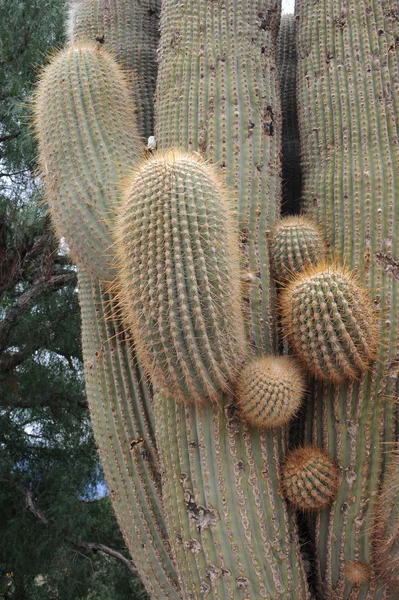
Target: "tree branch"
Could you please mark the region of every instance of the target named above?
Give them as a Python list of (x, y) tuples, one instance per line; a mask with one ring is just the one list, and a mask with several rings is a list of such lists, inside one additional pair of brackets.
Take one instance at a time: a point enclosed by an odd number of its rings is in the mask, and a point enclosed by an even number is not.
[[(127, 559), (123, 554), (103, 544), (95, 542), (87, 542), (81, 541), (76, 538), (70, 536), (64, 535), (64, 540), (74, 547), (82, 550), (94, 552), (101, 552), (109, 556), (111, 556), (117, 559), (133, 574), (137, 576), (138, 572), (131, 560)], [(47, 518), (41, 510), (35, 505), (32, 492), (29, 490), (25, 490), (25, 498), (26, 506), (44, 527), (48, 528), (52, 527), (52, 523)]]
[(128, 559), (119, 552), (105, 545), (100, 543), (84, 542), (77, 540), (73, 538), (67, 538), (67, 541), (72, 545), (78, 548), (85, 550), (94, 551), (94, 552), (98, 551), (113, 557), (117, 559), (128, 568), (130, 572), (137, 576), (138, 576), (138, 572), (131, 560)]
[(19, 131), (12, 134), (10, 134), (0, 135), (0, 143), (10, 141), (18, 137), (21, 133), (21, 131)]

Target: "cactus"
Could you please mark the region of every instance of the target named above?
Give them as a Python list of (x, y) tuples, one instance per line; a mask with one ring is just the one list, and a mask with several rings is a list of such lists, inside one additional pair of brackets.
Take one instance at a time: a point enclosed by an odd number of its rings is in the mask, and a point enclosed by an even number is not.
[(290, 278), (294, 274), (316, 265), (321, 262), (327, 259), (327, 249), (325, 240), (321, 231), (317, 224), (310, 219), (298, 216), (292, 216), (281, 220), (274, 226), (271, 236), (271, 253), (275, 275), (278, 280), (282, 282)]
[(337, 467), (329, 456), (317, 447), (305, 446), (292, 451), (286, 458), (282, 467), (282, 473), (281, 484), (283, 492), (289, 502), (301, 510), (308, 511), (320, 511), (330, 504), (337, 493), (339, 484), (339, 472)]
[(136, 168), (134, 175), (125, 182), (127, 187), (117, 227), (116, 238), (118, 242), (121, 296), (132, 331), (138, 355), (153, 380), (170, 395), (188, 402), (219, 398), (219, 390), (228, 390), (236, 376), (245, 352), (244, 328), (240, 308), (237, 247), (237, 240), (225, 190), (219, 174), (214, 168), (195, 155), (169, 151), (146, 160)]
[[(317, 574), (309, 573), (310, 588), (320, 599), (397, 600), (395, 555), (396, 497), (390, 469), (378, 501), (385, 470), (383, 443), (393, 443), (397, 434), (394, 403), (387, 400), (396, 394), (398, 322), (395, 189), (399, 189), (397, 116), (399, 108), (397, 79), (398, 27), (393, 5), (351, 0), (342, 10), (336, 1), (300, 1), (295, 24), (297, 42), (292, 42), (294, 19), (284, 18), (276, 51), (280, 5), (269, 0), (164, 0), (162, 4), (155, 117), (156, 154), (153, 139), (145, 160), (135, 124), (136, 112), (141, 135), (152, 135), (152, 100), (158, 32), (154, 26), (160, 2), (147, 0), (78, 0), (71, 19), (71, 39), (83, 41), (57, 56), (44, 74), (36, 99), (36, 120), (40, 143), (40, 162), (54, 219), (78, 264), (85, 374), (93, 426), (115, 510), (132, 557), (151, 597), (177, 600), (269, 598), (273, 600), (311, 600), (299, 540), (312, 543)], [(244, 355), (253, 380), (256, 361), (291, 364), (292, 358), (273, 356), (287, 346), (280, 334), (277, 294), (281, 294), (289, 342), (307, 368), (325, 381), (313, 383), (291, 441), (303, 430), (303, 445), (286, 456), (290, 439), (286, 415), (279, 426), (262, 430), (244, 414), (248, 401), (243, 388), (252, 389), (245, 371), (234, 390), (234, 378)], [(298, 234), (277, 234), (281, 208), (281, 144), (282, 124), (277, 64), (283, 89), (285, 165), (292, 164), (292, 182), (300, 180), (293, 103), (293, 63), (296, 52), (299, 65), (297, 80), (303, 175), (303, 211), (319, 223), (311, 239), (304, 217), (294, 250), (287, 245)], [(121, 71), (102, 46), (102, 36), (123, 67), (136, 71), (132, 94)], [(298, 403), (305, 383), (291, 368), (281, 375), (283, 389), (294, 383)], [(275, 288), (273, 278), (283, 281), (288, 270), (300, 269), (307, 252), (311, 263), (282, 290)], [(299, 213), (297, 182), (287, 196), (287, 208)], [(294, 508), (312, 513), (307, 526), (302, 515), (299, 534)], [(336, 258), (330, 266), (322, 235)], [(233, 249), (233, 228), (239, 235), (237, 249)], [(306, 249), (293, 259), (304, 239)], [(371, 288), (372, 305), (363, 287)], [(274, 275), (270, 270), (274, 245)], [(388, 576), (380, 564), (390, 564)], [(294, 341), (298, 326), (302, 339)]]
[(113, 238), (111, 234), (112, 219), (119, 197), (118, 184), (143, 151), (137, 131), (135, 113), (126, 81), (120, 69), (111, 56), (92, 45), (73, 45), (59, 53), (44, 71), (36, 92), (35, 121), (39, 144), (39, 160), (41, 175), (46, 184), (46, 197), (57, 232), (65, 238), (74, 261), (102, 280), (111, 280), (115, 274), (113, 262)]
[[(399, 51), (399, 27), (396, 4), (390, 1), (372, 2), (351, 0), (347, 3), (301, 0), (296, 9), (296, 46), (298, 61), (297, 85), (303, 178), (302, 200), (304, 213), (318, 220), (333, 251), (346, 267), (357, 271), (363, 286), (370, 289), (373, 301), (380, 312), (378, 356), (371, 368), (357, 381), (336, 385), (321, 383), (315, 385), (307, 419), (307, 441), (325, 449), (340, 465), (343, 475), (337, 497), (329, 509), (316, 516), (312, 530), (315, 539), (316, 563), (320, 596), (324, 598), (363, 600), (397, 599), (399, 590), (388, 592), (372, 564), (374, 517), (378, 491), (391, 455), (390, 450), (397, 435), (397, 420), (394, 400), (397, 396), (397, 365), (399, 334), (398, 240), (396, 229), (398, 224), (399, 154), (399, 90), (397, 82)], [(357, 587), (346, 577), (345, 566), (351, 560), (370, 566), (370, 580)]]
[(137, 113), (138, 128), (141, 136), (147, 138), (153, 134), (154, 118), (154, 96), (157, 70), (156, 65), (156, 47), (159, 36), (158, 27), (160, 4), (160, 0), (143, 0), (139, 3), (128, 0), (80, 0), (70, 12), (68, 32), (70, 40), (76, 43), (87, 43), (96, 41), (112, 54), (116, 60), (124, 69), (133, 93), (135, 103), (140, 109)]
[(376, 358), (378, 345), (378, 319), (374, 308), (365, 290), (359, 287), (356, 277), (346, 269), (323, 264), (307, 270), (293, 278), (284, 290), (281, 300), (283, 319), (292, 346), (299, 358), (316, 378), (339, 383), (349, 378), (357, 378), (370, 367), (370, 362)]
[(256, 359), (249, 362), (242, 370), (238, 379), (235, 392), (236, 396), (236, 404), (241, 418), (251, 425), (262, 429), (272, 427), (280, 427), (287, 424), (297, 413), (302, 403), (306, 384), (304, 375), (300, 366), (292, 357), (276, 357), (270, 356)]

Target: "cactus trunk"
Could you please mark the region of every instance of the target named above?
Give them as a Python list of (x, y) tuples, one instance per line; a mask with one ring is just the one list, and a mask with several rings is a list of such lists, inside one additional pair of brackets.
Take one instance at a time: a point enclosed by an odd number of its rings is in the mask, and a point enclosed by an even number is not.
[[(303, 200), (305, 211), (318, 219), (333, 250), (343, 263), (357, 271), (363, 283), (371, 289), (374, 302), (381, 314), (378, 359), (371, 369), (357, 381), (340, 385), (320, 384), (315, 385), (313, 413), (308, 420), (310, 441), (322, 447), (335, 457), (341, 468), (342, 480), (336, 501), (315, 519), (315, 535), (319, 584), (323, 598), (367, 600), (398, 597), (396, 590), (391, 596), (371, 567), (373, 520), (379, 481), (397, 432), (394, 401), (397, 396), (397, 363), (399, 339), (399, 294), (397, 264), (398, 252), (396, 231), (398, 226), (399, 148), (398, 113), (399, 109), (398, 54), (399, 23), (394, 3), (350, 0), (346, 2), (302, 0), (297, 9), (298, 96), (303, 172), (304, 177)], [(371, 575), (359, 584), (353, 563), (369, 568)]]
[[(233, 188), (232, 207), (237, 213), (240, 241), (242, 272), (247, 271), (253, 284), (243, 306), (248, 322), (249, 347), (256, 353), (271, 352), (276, 346), (275, 292), (271, 276), (267, 232), (279, 215), (281, 200), (281, 115), (275, 58), (275, 45), (279, 18), (277, 5), (267, 1), (212, 2), (192, 0), (177, 3), (167, 0), (162, 5), (155, 130), (158, 147), (165, 148), (172, 146), (201, 153), (218, 167)], [(287, 429), (259, 433), (239, 422), (230, 394), (220, 399), (223, 406), (183, 407), (166, 395), (160, 395), (154, 404), (158, 445), (163, 466), (163, 496), (171, 542), (186, 598), (197, 598), (199, 592), (210, 598), (307, 598), (307, 586), (300, 554), (294, 518), (279, 494), (280, 461), (285, 452)]]

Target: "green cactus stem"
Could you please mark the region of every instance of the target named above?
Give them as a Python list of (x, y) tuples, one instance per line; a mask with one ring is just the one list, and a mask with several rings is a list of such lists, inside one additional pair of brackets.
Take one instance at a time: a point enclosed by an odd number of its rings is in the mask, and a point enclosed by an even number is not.
[(159, 148), (167, 149), (173, 147), (200, 152), (220, 169), (233, 190), (232, 208), (238, 211), (238, 223), (241, 240), (242, 269), (257, 275), (259, 283), (251, 286), (250, 307), (248, 318), (250, 341), (260, 352), (268, 353), (276, 342), (275, 293), (270, 272), (269, 250), (265, 240), (265, 233), (280, 215), (281, 193), (281, 109), (275, 58), (276, 40), (280, 17), (280, 2), (272, 4), (271, 0), (219, 2), (188, 0), (178, 3), (173, 0), (165, 0), (162, 7), (157, 90), (155, 134)]
[(340, 267), (323, 264), (307, 270), (295, 276), (287, 285), (282, 293), (281, 302), (284, 327), (296, 355), (316, 378), (339, 383), (349, 378), (357, 378), (370, 368), (370, 362), (376, 359), (378, 344), (378, 323), (377, 314), (366, 291), (360, 287), (357, 279), (354, 274)]
[(291, 216), (285, 218), (278, 222), (273, 228), (270, 241), (273, 266), (276, 279), (282, 282), (290, 278), (295, 274), (326, 260), (327, 256), (327, 246), (322, 231), (315, 222), (310, 219), (300, 216)]
[(346, 578), (345, 566), (350, 560), (371, 565), (372, 534), (377, 494), (386, 463), (390, 461), (390, 450), (397, 435), (397, 415), (394, 401), (397, 397), (399, 341), (398, 232), (399, 146), (398, 116), (399, 110), (398, 67), (399, 63), (399, 26), (396, 3), (389, 1), (374, 2), (351, 0), (344, 4), (337, 0), (325, 1), (302, 0), (297, 5), (296, 15), (298, 74), (297, 83), (302, 162), (304, 182), (302, 194), (305, 213), (318, 221), (335, 253), (346, 266), (357, 271), (363, 285), (370, 289), (380, 313), (378, 357), (372, 368), (357, 381), (341, 385), (316, 384), (314, 391), (314, 403), (309, 405), (307, 441), (325, 449), (342, 466), (343, 476), (337, 497), (329, 509), (316, 516), (314, 524), (316, 563), (321, 598), (364, 600), (398, 599), (398, 590), (389, 593), (375, 570), (371, 569), (369, 581), (357, 586)]
[(82, 270), (78, 270), (79, 295), (82, 317), (82, 338), (86, 391), (94, 433), (112, 502), (121, 530), (138, 572), (148, 592), (153, 598), (179, 600), (177, 578), (167, 538), (162, 505), (159, 472), (159, 460), (156, 446), (154, 422), (151, 409), (151, 395), (148, 383), (134, 353), (132, 353), (127, 325), (120, 319), (120, 308), (113, 294), (106, 291), (99, 281), (91, 278)]
[(320, 511), (330, 504), (337, 494), (340, 478), (338, 468), (327, 454), (318, 448), (310, 446), (306, 446), (296, 449), (288, 454), (282, 467), (282, 475), (281, 484), (283, 492), (290, 503), (297, 508), (304, 511)]
[(133, 93), (135, 106), (140, 107), (137, 113), (137, 119), (139, 134), (145, 138), (153, 135), (154, 117), (154, 96), (157, 72), (156, 53), (157, 44), (159, 39), (159, 26), (160, 0), (95, 0), (85, 0), (78, 3), (70, 13), (69, 32), (69, 39), (75, 43), (96, 42), (113, 55), (116, 60), (124, 69), (130, 85), (133, 89)]
[(379, 496), (374, 519), (373, 540), (373, 563), (377, 571), (383, 582), (387, 584), (392, 593), (399, 588), (399, 454), (395, 452), (392, 462), (386, 474), (384, 484)]
[[(266, 233), (279, 215), (281, 200), (281, 115), (275, 56), (275, 45), (281, 4), (269, 0), (220, 2), (185, 0), (177, 4), (172, 0), (165, 0), (162, 6), (155, 132), (159, 149), (176, 147), (201, 153), (220, 169), (233, 189), (232, 208), (236, 212), (240, 236), (241, 266), (253, 283), (247, 300), (242, 299), (251, 349), (258, 354), (274, 352), (276, 343), (275, 293), (273, 289)], [(280, 462), (285, 452), (287, 429), (276, 429), (261, 433), (239, 422), (233, 396), (227, 393), (218, 405), (182, 405), (162, 393), (154, 404), (158, 446), (163, 467), (163, 497), (172, 548), (187, 599), (201, 591), (208, 599), (268, 598), (286, 600), (309, 598), (293, 515), (279, 494)]]
[(231, 383), (236, 377), (245, 355), (244, 325), (241, 313), (237, 249), (238, 241), (232, 218), (229, 214), (227, 191), (218, 172), (209, 164), (192, 154), (170, 151), (157, 154), (141, 163), (126, 182), (124, 201), (117, 227), (121, 296), (132, 330), (138, 355), (159, 389), (178, 399), (188, 402), (218, 399), (219, 391), (231, 388)]
[(59, 235), (64, 237), (69, 247), (72, 260), (103, 281), (114, 277), (112, 225), (115, 210), (119, 203), (120, 192), (118, 185), (129, 168), (136, 162), (142, 151), (141, 143), (137, 132), (134, 106), (123, 74), (113, 58), (104, 51), (89, 45), (70, 46), (56, 55), (43, 73), (36, 92), (35, 115), (36, 132), (39, 142), (39, 160), (41, 176), (45, 183), (46, 200), (49, 204), (54, 225)]
[(235, 393), (236, 397), (235, 403), (238, 409), (240, 417), (249, 424), (260, 429), (285, 426), (297, 413), (302, 403), (306, 384), (303, 369), (293, 357), (265, 356), (250, 361), (242, 370), (238, 379)]

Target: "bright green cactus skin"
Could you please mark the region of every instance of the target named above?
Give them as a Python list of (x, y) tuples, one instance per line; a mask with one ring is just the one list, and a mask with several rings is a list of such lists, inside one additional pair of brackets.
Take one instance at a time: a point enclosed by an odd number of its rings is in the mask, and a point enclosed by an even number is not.
[(133, 177), (126, 181), (126, 190), (117, 228), (121, 294), (139, 357), (158, 389), (187, 402), (218, 400), (220, 390), (228, 390), (236, 377), (245, 354), (244, 326), (240, 306), (237, 247), (238, 240), (229, 210), (227, 192), (219, 175), (213, 167), (192, 154), (170, 151), (143, 162), (136, 170)]
[(36, 91), (35, 124), (39, 142), (39, 160), (41, 173), (46, 185), (46, 196), (57, 232), (65, 238), (74, 261), (102, 280), (110, 280), (114, 277), (112, 223), (119, 197), (118, 186), (126, 173), (141, 155), (142, 147), (137, 131), (134, 107), (122, 72), (112, 57), (91, 45), (78, 45), (66, 49), (59, 53), (45, 70)]
[(345, 564), (354, 560), (370, 566), (373, 528), (377, 493), (397, 430), (394, 401), (397, 397), (399, 338), (398, 236), (399, 142), (398, 120), (399, 110), (398, 68), (399, 64), (399, 26), (396, 3), (386, 0), (375, 2), (352, 0), (348, 2), (301, 0), (297, 9), (298, 103), (304, 183), (303, 198), (307, 214), (317, 219), (334, 251), (347, 266), (357, 270), (364, 285), (371, 289), (374, 300), (381, 313), (378, 359), (370, 370), (359, 381), (339, 386), (320, 384), (315, 387), (314, 402), (310, 407), (308, 425), (308, 440), (328, 451), (343, 468), (343, 477), (336, 501), (316, 519), (314, 531), (321, 598), (361, 600), (397, 599), (399, 591), (387, 592), (378, 574), (371, 572), (370, 581), (356, 587), (346, 579)]
[(159, 36), (159, 22), (160, 0), (141, 0), (138, 4), (137, 0), (84, 0), (79, 2), (71, 12), (69, 28), (69, 37), (74, 42), (82, 43), (93, 42), (100, 39), (104, 49), (113, 54), (117, 61), (127, 73), (129, 84), (133, 89), (135, 105), (140, 108), (137, 114), (138, 127), (140, 135), (146, 138), (153, 134), (154, 108), (154, 96), (157, 72), (156, 57), (156, 49)]
[(327, 257), (327, 248), (326, 243), (320, 229), (315, 222), (310, 219), (299, 217), (288, 217), (278, 222), (273, 229), (270, 241), (272, 260), (276, 280), (283, 282), (288, 279), (292, 278), (293, 275), (324, 261)]

